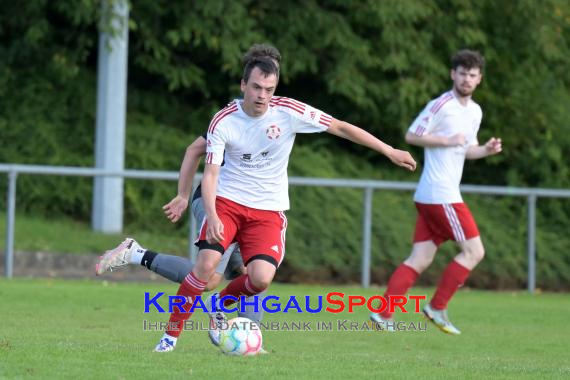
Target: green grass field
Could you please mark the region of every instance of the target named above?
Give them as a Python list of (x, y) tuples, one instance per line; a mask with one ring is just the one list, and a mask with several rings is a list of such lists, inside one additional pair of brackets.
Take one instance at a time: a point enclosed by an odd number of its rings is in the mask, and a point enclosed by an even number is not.
[[(567, 315), (570, 302), (567, 294), (541, 294), (532, 296), (522, 292), (490, 292), (462, 290), (455, 299), (450, 310), (452, 319), (464, 333), (457, 337), (445, 335), (429, 324), (426, 331), (386, 333), (370, 331), (339, 331), (336, 327), (331, 331), (265, 331), (264, 345), (272, 354), (246, 358), (225, 356), (209, 343), (206, 332), (184, 332), (174, 353), (158, 354), (150, 352), (162, 333), (143, 331), (143, 321), (159, 322), (168, 320), (167, 314), (143, 313), (144, 291), (174, 293), (176, 286), (168, 284), (141, 284), (100, 281), (85, 281), (2, 279), (0, 283), (1, 314), (0, 333), (0, 378), (144, 379), (149, 378), (254, 378), (269, 379), (280, 378), (303, 379), (337, 378), (380, 379), (384, 378), (523, 379), (569, 378), (568, 343), (570, 332)], [(360, 307), (354, 314), (323, 312), (319, 314), (279, 313), (266, 315), (266, 321), (310, 322), (314, 329), (318, 321), (336, 324), (336, 320), (365, 321), (368, 313)], [(269, 292), (282, 297), (290, 295), (324, 295), (332, 291), (371, 296), (379, 290), (340, 286), (305, 286), (274, 284)], [(417, 314), (399, 315), (402, 321), (424, 322)], [(430, 289), (413, 289), (412, 294), (432, 294)], [(207, 322), (205, 315), (199, 310), (194, 320)]]

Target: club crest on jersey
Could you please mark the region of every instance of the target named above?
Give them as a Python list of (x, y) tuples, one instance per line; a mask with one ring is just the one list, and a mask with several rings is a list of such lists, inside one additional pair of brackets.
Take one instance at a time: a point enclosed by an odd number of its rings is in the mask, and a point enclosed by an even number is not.
[(316, 116), (316, 112), (314, 111), (310, 111), (310, 118), (314, 120), (315, 116)]
[(266, 134), (269, 139), (277, 139), (280, 137), (281, 133), (281, 132), (280, 128), (275, 125), (272, 125), (266, 129)]

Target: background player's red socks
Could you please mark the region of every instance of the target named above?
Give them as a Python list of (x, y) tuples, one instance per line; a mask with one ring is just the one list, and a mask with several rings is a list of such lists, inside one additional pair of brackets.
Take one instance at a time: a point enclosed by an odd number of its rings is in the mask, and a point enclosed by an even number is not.
[[(405, 295), (408, 291), (413, 285), (416, 281), (419, 276), (419, 273), (409, 266), (403, 263), (402, 263), (391, 276), (385, 293), (384, 297), (388, 302), (388, 296), (393, 295)], [(380, 315), (385, 319), (391, 319), (393, 313), (388, 312), (389, 308), (386, 308)], [(380, 303), (379, 307), (382, 305)]]
[(462, 286), (470, 274), (470, 270), (453, 260), (444, 271), (437, 289), (430, 303), (433, 308), (437, 310), (445, 310), (449, 301), (458, 289), (458, 288)]

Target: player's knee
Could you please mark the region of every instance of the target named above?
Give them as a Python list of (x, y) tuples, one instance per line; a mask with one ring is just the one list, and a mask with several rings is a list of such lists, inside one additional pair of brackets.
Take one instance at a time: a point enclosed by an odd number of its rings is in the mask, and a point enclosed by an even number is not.
[(217, 276), (216, 274), (218, 273), (215, 273), (215, 274), (211, 276), (205, 288), (205, 291), (211, 291), (216, 289), (221, 282), (222, 276)]
[(255, 276), (257, 277), (250, 277), (251, 284), (257, 289), (261, 292), (262, 291), (268, 288), (271, 283), (272, 278), (266, 277), (259, 277)]
[(199, 263), (194, 267), (193, 272), (199, 277), (197, 278), (206, 279), (210, 279), (210, 278), (215, 272), (216, 266), (217, 268), (217, 262), (204, 261)]
[(416, 272), (421, 273), (427, 269), (431, 264), (433, 260), (433, 257), (422, 256), (418, 255), (419, 256), (411, 255), (405, 262), (405, 264), (409, 266), (415, 270)]
[(475, 246), (467, 247), (464, 251), (464, 252), (467, 257), (471, 262), (476, 263), (480, 262), (484, 257), (485, 255), (485, 251), (483, 246), (481, 245), (473, 245)]

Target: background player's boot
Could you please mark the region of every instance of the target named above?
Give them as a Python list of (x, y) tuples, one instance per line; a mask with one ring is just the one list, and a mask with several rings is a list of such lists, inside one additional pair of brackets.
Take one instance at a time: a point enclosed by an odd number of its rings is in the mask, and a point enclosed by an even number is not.
[(209, 296), (207, 300), (206, 305), (208, 312), (210, 320), (210, 325), (208, 333), (209, 337), (213, 345), (219, 346), (220, 342), (220, 331), (223, 326), (227, 321), (226, 317), (219, 307), (219, 293), (216, 292)]
[(100, 275), (108, 271), (111, 272), (123, 269), (129, 264), (133, 250), (142, 249), (140, 245), (132, 238), (127, 238), (115, 248), (106, 252), (104, 255), (99, 258), (99, 261), (96, 265), (96, 275)]
[(437, 310), (432, 308), (430, 304), (429, 304), (424, 307), (422, 311), (426, 318), (431, 321), (434, 325), (444, 332), (453, 335), (458, 335), (462, 332), (454, 326), (449, 320), (447, 314), (447, 310)]
[(369, 317), (370, 321), (374, 323), (374, 328), (380, 331), (394, 332), (395, 330), (395, 322), (391, 319), (386, 319), (382, 318), (380, 314), (372, 312)]

